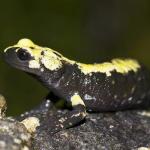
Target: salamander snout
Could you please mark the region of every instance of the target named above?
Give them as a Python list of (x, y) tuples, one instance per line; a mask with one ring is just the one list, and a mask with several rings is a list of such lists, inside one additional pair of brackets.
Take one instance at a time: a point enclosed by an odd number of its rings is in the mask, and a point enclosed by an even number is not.
[(28, 63), (32, 58), (29, 52), (25, 49), (18, 47), (11, 47), (6, 49), (5, 48), (3, 56), (6, 62), (12, 66), (16, 68), (23, 68), (21, 69), (26, 68), (28, 67)]
[(32, 59), (31, 55), (26, 49), (15, 47), (11, 47), (13, 48), (9, 48), (4, 51), (4, 57), (7, 62), (7, 59), (11, 60), (10, 59), (14, 60), (23, 61), (28, 61)]
[(17, 59), (16, 50), (17, 49), (19, 48), (15, 47), (11, 47), (6, 49), (5, 48), (3, 55), (4, 58), (6, 62), (10, 64)]

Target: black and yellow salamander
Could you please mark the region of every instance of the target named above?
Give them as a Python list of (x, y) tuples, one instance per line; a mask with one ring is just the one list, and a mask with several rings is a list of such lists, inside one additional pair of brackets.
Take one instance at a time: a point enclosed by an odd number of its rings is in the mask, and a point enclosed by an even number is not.
[(52, 95), (55, 95), (57, 99), (54, 101), (58, 101), (61, 99), (65, 99), (63, 100), (73, 108), (54, 122), (50, 124), (54, 131), (63, 130), (61, 129), (67, 128), (79, 123), (81, 121), (86, 117), (86, 112), (91, 111), (98, 112), (123, 110), (133, 108), (138, 108), (144, 106), (148, 106), (150, 103), (150, 75), (143, 65), (139, 64), (139, 62), (133, 59), (112, 59), (111, 61), (99, 63), (89, 64), (84, 64), (67, 58), (62, 55), (56, 51), (46, 47), (42, 47), (35, 44), (29, 39), (21, 39), (18, 43), (5, 49), (4, 52), (4, 56), (7, 62), (12, 66), (16, 68), (24, 71), (36, 78), (45, 86), (51, 91)]

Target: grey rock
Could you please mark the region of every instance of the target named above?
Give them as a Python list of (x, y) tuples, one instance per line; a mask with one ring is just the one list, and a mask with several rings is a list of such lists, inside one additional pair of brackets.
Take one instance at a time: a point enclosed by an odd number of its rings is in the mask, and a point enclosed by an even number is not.
[(34, 138), (33, 144), (35, 149), (42, 150), (54, 150), (52, 149), (61, 150), (63, 149), (68, 150), (135, 150), (139, 148), (144, 147), (150, 148), (150, 114), (149, 112), (145, 113), (139, 110), (135, 110), (133, 111), (128, 111), (112, 113), (103, 113), (89, 114), (86, 120), (77, 126), (69, 129), (64, 130), (55, 134), (51, 137), (48, 133), (48, 123), (47, 126), (47, 130), (41, 130), (39, 127)]
[[(132, 110), (116, 112), (108, 113), (90, 113), (85, 120), (78, 125), (74, 127), (61, 131), (53, 135), (49, 135), (49, 129), (50, 123), (53, 123), (53, 119), (56, 119), (66, 112), (66, 110), (58, 111), (50, 106), (46, 105), (48, 101), (45, 101), (38, 107), (27, 113), (28, 115), (24, 117), (34, 116), (40, 119), (42, 124), (38, 127), (33, 139), (32, 143), (33, 149), (38, 150), (63, 150), (61, 149), (70, 150), (139, 150), (143, 148), (148, 150), (150, 147), (150, 111), (138, 110)], [(24, 118), (19, 117), (23, 120)]]
[(31, 136), (27, 131), (27, 130), (24, 125), (17, 121), (11, 118), (2, 118), (4, 119), (0, 119), (0, 150), (28, 150), (32, 148), (30, 148), (31, 146)]
[[(132, 110), (116, 112), (108, 113), (89, 113), (86, 119), (82, 122), (76, 126), (59, 132), (53, 135), (49, 134), (50, 128), (50, 124), (53, 123), (54, 119), (58, 119), (61, 115), (67, 112), (67, 110), (58, 110), (53, 107), (49, 105), (49, 100), (41, 102), (43, 103), (38, 107), (17, 117), (17, 121), (6, 118), (0, 119), (0, 150), (13, 150), (15, 144), (16, 150), (24, 150), (28, 149), (39, 150), (63, 150), (61, 149), (68, 150), (149, 150), (150, 146), (150, 111), (138, 110)], [(40, 126), (37, 128), (35, 133), (31, 135), (27, 131), (24, 125), (19, 122), (23, 120), (28, 117), (37, 117), (40, 121)], [(22, 139), (22, 135), (24, 135), (25, 139)], [(32, 140), (30, 139), (32, 135)]]

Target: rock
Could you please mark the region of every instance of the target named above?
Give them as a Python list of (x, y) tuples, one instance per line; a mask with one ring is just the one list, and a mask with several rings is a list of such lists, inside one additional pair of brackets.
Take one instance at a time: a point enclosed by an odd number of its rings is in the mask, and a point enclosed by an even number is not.
[[(63, 149), (68, 150), (72, 149), (77, 150), (131, 150), (135, 150), (146, 149), (150, 148), (150, 111), (136, 110), (132, 110), (116, 112), (108, 113), (89, 113), (87, 119), (78, 125), (78, 126), (58, 132), (52, 136), (49, 133), (49, 124), (52, 123), (54, 118), (57, 117), (66, 112), (66, 110), (61, 111), (57, 111), (54, 109), (49, 109), (50, 105), (47, 105), (48, 101), (44, 101), (41, 106), (27, 113), (29, 118), (30, 115), (39, 118), (40, 122), (40, 126), (37, 129), (33, 139), (33, 149), (37, 150), (54, 150), (52, 149), (61, 150)], [(42, 115), (45, 114), (45, 118), (44, 115)]]
[(150, 112), (144, 113), (141, 111), (135, 110), (133, 111), (127, 111), (112, 113), (105, 113), (89, 114), (88, 117), (85, 122), (84, 122), (77, 126), (73, 128), (67, 129), (57, 133), (51, 137), (48, 133), (48, 123), (47, 126), (47, 130), (43, 131), (39, 128), (33, 142), (34, 148), (40, 150), (50, 150), (54, 149), (61, 150), (63, 149), (68, 150), (72, 149), (79, 150), (130, 150), (134, 150), (145, 147), (146, 148), (150, 148), (150, 116), (149, 118)]
[(30, 150), (31, 148), (31, 136), (28, 132), (24, 125), (23, 124), (18, 122), (13, 119), (9, 118), (2, 118), (4, 119), (0, 119), (0, 150)]
[(0, 94), (0, 118), (6, 117), (5, 116), (5, 114), (7, 107), (6, 101), (4, 96)]
[[(53, 119), (59, 118), (63, 114), (67, 112), (67, 110), (56, 110), (54, 107), (50, 106), (49, 100), (46, 100), (38, 107), (17, 117), (17, 121), (6, 118), (0, 119), (0, 150), (13, 150), (13, 146), (15, 145), (16, 150), (24, 150), (28, 149), (39, 150), (63, 150), (61, 149), (68, 150), (150, 150), (150, 111), (138, 110), (132, 110), (116, 112), (108, 113), (90, 113), (85, 120), (76, 126), (59, 132), (51, 136), (49, 133), (50, 128), (49, 127), (50, 123), (53, 123)], [(22, 135), (27, 138), (22, 139)], [(3, 145), (3, 149), (1, 148)]]
[(27, 150), (31, 149), (31, 134), (29, 134), (26, 128), (23, 124), (16, 120), (12, 118), (8, 117), (6, 119), (5, 114), (5, 113), (7, 106), (5, 98), (1, 95), (0, 96), (0, 150)]

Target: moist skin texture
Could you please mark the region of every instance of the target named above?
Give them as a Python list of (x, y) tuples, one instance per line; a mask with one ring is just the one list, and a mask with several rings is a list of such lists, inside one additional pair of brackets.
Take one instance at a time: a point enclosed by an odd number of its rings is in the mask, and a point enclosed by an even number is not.
[(72, 107), (72, 110), (62, 116), (51, 125), (52, 131), (51, 133), (56, 132), (64, 128), (67, 128), (76, 124), (77, 124), (84, 119), (86, 115), (86, 111), (100, 112), (107, 111), (115, 111), (133, 108), (137, 108), (149, 105), (150, 89), (149, 85), (150, 81), (149, 73), (144, 66), (137, 61), (133, 59), (124, 59), (116, 58), (106, 62), (90, 64), (85, 64), (72, 60), (68, 59), (58, 52), (46, 47), (42, 47), (35, 44), (29, 39), (21, 39), (18, 43), (5, 49), (4, 54), (6, 61), (12, 66), (16, 68), (24, 71), (36, 78), (45, 86), (50, 90), (49, 98), (53, 103), (62, 99)]

